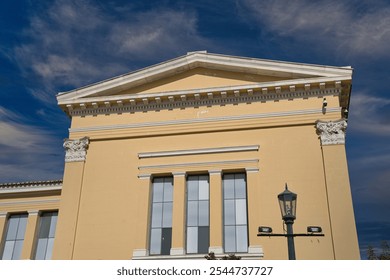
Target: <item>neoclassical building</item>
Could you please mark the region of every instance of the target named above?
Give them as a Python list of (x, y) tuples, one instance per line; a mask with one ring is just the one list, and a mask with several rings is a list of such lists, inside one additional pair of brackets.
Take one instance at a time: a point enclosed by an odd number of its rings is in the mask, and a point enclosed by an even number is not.
[(271, 226), (275, 232), (285, 232), (276, 195), (284, 190), (285, 182), (298, 196), (295, 232), (306, 232), (306, 226), (321, 225), (325, 237), (311, 236), (295, 239), (296, 259), (360, 259), (345, 149), (345, 137), (352, 80), (352, 67), (337, 67), (286, 62), (212, 54), (200, 50), (153, 66), (57, 95), (58, 104), (71, 119), (69, 138), (64, 141), (65, 163), (63, 180), (56, 181), (0, 184), (0, 234), (2, 233), (0, 255), (4, 259), (200, 259), (210, 251), (218, 256), (233, 253), (245, 259), (287, 259), (287, 247), (285, 238), (266, 238), (257, 236), (259, 225)]

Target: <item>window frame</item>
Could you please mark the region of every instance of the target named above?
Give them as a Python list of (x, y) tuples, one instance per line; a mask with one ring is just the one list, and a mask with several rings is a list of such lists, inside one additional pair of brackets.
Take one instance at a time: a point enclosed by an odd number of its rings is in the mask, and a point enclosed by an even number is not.
[[(18, 213), (14, 213), (7, 215), (6, 224), (5, 228), (4, 229), (3, 236), (1, 241), (1, 245), (0, 260), (19, 260), (21, 259), (23, 247), (24, 243), (28, 220), (28, 213), (22, 212)], [(9, 232), (12, 218), (18, 218), (16, 230), (15, 235), (15, 239), (8, 239), (9, 237)], [(4, 259), (4, 254), (6, 249), (7, 241), (15, 243), (12, 246), (12, 251), (11, 258)], [(24, 225), (21, 226), (25, 228), (23, 229), (22, 238), (18, 238), (20, 227), (20, 219), (23, 218)], [(19, 252), (15, 251), (17, 240), (22, 242), (18, 242), (20, 248), (17, 249)], [(14, 257), (15, 252), (18, 254), (17, 258)]]
[[(161, 176), (157, 177), (154, 177), (151, 182), (151, 189), (150, 212), (150, 218), (149, 241), (149, 255), (170, 255), (170, 250), (172, 247), (172, 230), (173, 208), (173, 191), (174, 185), (173, 176)], [(163, 185), (162, 189), (161, 200), (160, 202), (160, 197), (156, 202), (155, 200), (157, 193), (155, 184), (157, 180), (162, 180)], [(170, 182), (171, 191), (171, 195), (170, 199), (165, 196), (165, 184)], [(157, 209), (157, 204), (161, 204), (161, 214), (157, 214), (161, 217), (154, 216)], [(159, 242), (159, 249), (155, 252), (153, 247), (156, 241)], [(164, 220), (166, 219), (170, 220), (170, 226), (164, 226)], [(155, 226), (157, 221), (162, 226)], [(157, 236), (160, 236), (160, 239), (158, 240)], [(168, 210), (168, 213), (164, 212)]]
[[(39, 213), (39, 218), (35, 239), (34, 237), (34, 242), (33, 259), (38, 260), (50, 260), (53, 252), (53, 247), (56, 233), (56, 229), (58, 221), (58, 210), (55, 210), (51, 211), (43, 211)], [(54, 236), (50, 237), (50, 236), (52, 229), (53, 218), (50, 219), (49, 230), (48, 234), (50, 235), (46, 237), (41, 237), (42, 231), (41, 233), (42, 229), (43, 217), (49, 216), (53, 217), (54, 215), (52, 214), (56, 214), (55, 223), (53, 231), (55, 231), (51, 234)], [(44, 253), (44, 258), (37, 258), (39, 244), (41, 239), (46, 239), (46, 243)], [(52, 250), (48, 251), (49, 245), (50, 247), (49, 243), (51, 243), (51, 249)], [(49, 256), (50, 258), (47, 257)]]
[[(209, 249), (210, 243), (210, 178), (209, 174), (193, 174), (187, 176), (186, 181), (186, 196), (185, 200), (186, 202), (186, 220), (185, 224), (186, 234), (186, 254), (207, 254)], [(197, 202), (196, 219), (196, 225), (189, 224), (189, 206), (190, 202)], [(189, 228), (196, 228), (196, 251), (189, 251)], [(200, 225), (200, 219), (201, 215), (200, 210), (200, 202), (206, 202), (208, 206), (207, 211), (207, 225)], [(199, 187), (200, 177), (205, 177), (208, 179), (202, 181), (207, 181), (207, 199), (200, 199), (200, 192), (201, 192)], [(197, 186), (197, 199), (190, 198), (189, 183), (191, 178), (196, 178)], [(203, 252), (200, 247), (199, 241), (201, 240), (199, 235), (201, 231), (203, 237), (207, 231), (207, 250)], [(202, 224), (206, 222), (203, 221)]]
[[(248, 253), (249, 241), (248, 218), (248, 198), (247, 179), (246, 172), (230, 172), (222, 174), (222, 186), (223, 216), (222, 224), (223, 230), (223, 249), (225, 253)], [(241, 201), (245, 199), (245, 223), (237, 223), (237, 201)], [(226, 194), (227, 190), (225, 176), (234, 176), (233, 197), (226, 198)], [(236, 186), (237, 176), (242, 176), (244, 181), (245, 192), (245, 198), (242, 197), (243, 193), (241, 191), (240, 196), (236, 197)], [(238, 241), (243, 237), (237, 238), (238, 228), (245, 228), (245, 235), (244, 246), (245, 250), (239, 250), (238, 245)], [(234, 229), (234, 246), (234, 250), (227, 248), (228, 244), (227, 239), (227, 229)], [(233, 202), (233, 208), (228, 210), (234, 210), (230, 211), (233, 217), (227, 217), (226, 213), (227, 211), (225, 208), (227, 201)], [(230, 224), (226, 224), (227, 219), (231, 219), (229, 218), (234, 218), (234, 222)]]

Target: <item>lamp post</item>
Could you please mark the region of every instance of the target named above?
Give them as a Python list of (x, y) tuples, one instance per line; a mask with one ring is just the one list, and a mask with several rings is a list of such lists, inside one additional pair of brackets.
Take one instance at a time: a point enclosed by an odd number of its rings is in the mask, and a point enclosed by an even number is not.
[(294, 242), (293, 227), (294, 221), (296, 217), (296, 210), (297, 194), (294, 193), (288, 190), (288, 187), (286, 183), (284, 192), (280, 193), (278, 197), (282, 218), (287, 228), (287, 236), (288, 250), (289, 260), (296, 260), (295, 253), (295, 247)]
[(282, 236), (287, 238), (288, 250), (288, 254), (289, 260), (296, 260), (295, 253), (294, 237), (301, 236), (325, 236), (322, 233), (322, 228), (317, 226), (307, 226), (307, 234), (302, 233), (294, 234), (293, 231), (293, 225), (296, 218), (296, 211), (297, 195), (289, 190), (288, 189), (287, 182), (284, 191), (278, 195), (278, 199), (281, 212), (282, 218), (287, 228), (287, 234), (278, 234), (272, 233), (272, 228), (270, 227), (261, 226), (259, 227), (257, 236)]

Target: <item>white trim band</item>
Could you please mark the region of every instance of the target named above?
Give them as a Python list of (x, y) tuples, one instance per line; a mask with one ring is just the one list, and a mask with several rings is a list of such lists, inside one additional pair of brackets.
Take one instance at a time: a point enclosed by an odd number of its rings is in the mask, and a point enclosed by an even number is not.
[[(109, 125), (105, 126), (97, 126), (74, 128), (70, 128), (69, 131), (71, 133), (83, 132), (102, 131), (106, 130), (127, 129), (139, 128), (164, 126), (171, 125), (178, 125), (200, 123), (204, 123), (222, 121), (230, 121), (243, 120), (264, 118), (273, 117), (282, 117), (299, 115), (312, 114), (323, 114), (322, 109), (310, 109), (306, 110), (292, 111), (282, 112), (266, 113), (235, 116), (226, 116), (210, 118), (198, 119), (188, 119), (171, 121), (153, 122), (149, 122), (134, 124)], [(328, 108), (327, 111), (328, 113), (335, 112), (341, 112), (341, 107), (335, 107), (333, 108)]]
[[(207, 165), (226, 164), (254, 163), (258, 163), (260, 161), (257, 159), (248, 159), (246, 160), (241, 160), (223, 161), (203, 162), (191, 162), (187, 163), (169, 164), (159, 165), (143, 166), (139, 166), (138, 169), (141, 170), (147, 169), (166, 168), (182, 167), (193, 166), (202, 166)], [(139, 177), (141, 176), (143, 175), (139, 175)]]
[(254, 151), (258, 151), (259, 149), (259, 145), (252, 145), (250, 146), (245, 146), (225, 147), (215, 148), (195, 149), (183, 150), (169, 151), (153, 152), (149, 152), (139, 153), (138, 156), (141, 160), (143, 158), (166, 157), (172, 156), (193, 155), (203, 154), (220, 153), (235, 152)]
[(14, 188), (0, 189), (0, 194), (13, 193), (18, 193), (31, 192), (46, 191), (50, 191), (61, 190), (62, 188), (62, 186), (54, 186), (52, 187), (32, 187)]

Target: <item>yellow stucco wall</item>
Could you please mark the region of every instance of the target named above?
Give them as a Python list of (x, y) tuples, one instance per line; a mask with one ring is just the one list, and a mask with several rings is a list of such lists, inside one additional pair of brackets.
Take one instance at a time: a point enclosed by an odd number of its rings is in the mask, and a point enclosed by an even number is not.
[[(272, 100), (265, 102), (254, 102), (181, 108), (153, 111), (102, 114), (73, 117), (69, 139), (89, 137), (89, 145), (85, 162), (66, 163), (58, 229), (54, 250), (54, 259), (131, 259), (136, 250), (148, 250), (149, 234), (151, 178), (158, 175), (193, 174), (210, 174), (210, 194), (214, 199), (221, 195), (221, 177), (224, 172), (238, 171), (247, 173), (249, 246), (262, 248), (265, 259), (287, 259), (287, 249), (285, 237), (257, 237), (257, 227), (261, 225), (272, 226), (275, 232), (283, 233), (282, 222), (276, 196), (283, 191), (285, 182), (298, 196), (297, 220), (294, 225), (295, 232), (306, 232), (306, 226), (319, 225), (324, 229), (325, 237), (296, 238), (296, 249), (297, 259), (359, 259), (349, 186), (345, 152), (322, 149), (315, 125), (316, 120), (336, 120), (342, 118), (338, 96), (327, 95), (328, 111), (322, 111), (323, 96), (318, 97)], [(117, 94), (144, 93), (154, 93), (177, 90), (250, 84), (255, 82), (276, 81), (281, 78), (229, 73), (201, 68), (138, 87)], [(185, 176), (174, 177), (173, 248), (185, 247)], [(222, 212), (222, 196), (219, 200), (211, 201), (210, 226), (210, 246), (214, 248), (223, 247)], [(247, 146), (257, 146), (258, 150), (150, 157), (140, 158), (139, 153)], [(347, 219), (353, 238), (349, 239), (334, 230)], [(339, 171), (338, 175), (327, 175), (327, 166), (336, 163)], [(339, 184), (340, 191), (331, 191)], [(336, 206), (346, 201), (344, 207)], [(332, 182), (325, 183), (328, 176)]]
[[(186, 217), (186, 175), (197, 174), (209, 174), (210, 190), (210, 249), (218, 251), (223, 249), (223, 216), (222, 177), (225, 172), (246, 172), (249, 247), (262, 250), (264, 259), (287, 259), (286, 239), (281, 237), (257, 237), (257, 226), (271, 226), (275, 233), (284, 233), (277, 197), (287, 182), (290, 190), (298, 194), (297, 217), (294, 226), (294, 232), (306, 233), (306, 227), (315, 225), (323, 227), (324, 237), (296, 237), (295, 244), (297, 259), (359, 259), (359, 254), (344, 144), (322, 146), (315, 125), (317, 120), (330, 121), (342, 118), (340, 99), (338, 95), (327, 94), (316, 96), (274, 99), (263, 101), (212, 104), (206, 102), (201, 106), (176, 107), (165, 109), (73, 116), (69, 134), (70, 139), (90, 138), (85, 161), (65, 163), (62, 193), (44, 192), (33, 195), (1, 197), (0, 213), (26, 212), (59, 209), (58, 221), (53, 254), (53, 259), (131, 259), (138, 253), (147, 257), (151, 214), (151, 183), (154, 176), (170, 176), (174, 177), (172, 248), (178, 253), (186, 247), (185, 221)], [(280, 77), (231, 72), (213, 69), (197, 68), (114, 93), (112, 95), (145, 94), (158, 94), (164, 92), (210, 88), (249, 85), (262, 82), (293, 81), (292, 77)], [(37, 216), (31, 215), (28, 221), (23, 258), (31, 258), (37, 221)], [(178, 152), (178, 154), (155, 155), (150, 157), (140, 155), (157, 152)], [(7, 215), (1, 214), (0, 219), (0, 232), (4, 229)], [(302, 83), (296, 87), (297, 91), (310, 91)], [(183, 153), (194, 150), (204, 150), (199, 154)], [(317, 90), (320, 84), (314, 84), (310, 90)], [(103, 104), (104, 96), (99, 96), (98, 103)], [(327, 108), (322, 107), (326, 96)], [(239, 147), (253, 147), (247, 150)]]

